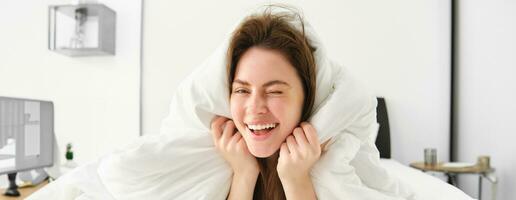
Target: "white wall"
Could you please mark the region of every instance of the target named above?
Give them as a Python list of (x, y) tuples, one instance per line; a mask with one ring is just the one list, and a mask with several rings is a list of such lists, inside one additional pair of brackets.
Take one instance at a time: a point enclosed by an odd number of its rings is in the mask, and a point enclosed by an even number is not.
[[(436, 147), (440, 159), (447, 160), (449, 153), (449, 104), (450, 70), (449, 60), (450, 28), (449, 1), (414, 1), (406, 0), (384, 1), (377, 0), (361, 1), (336, 1), (287, 1), (301, 8), (326, 45), (328, 51), (334, 59), (347, 66), (368, 84), (375, 93), (387, 98), (390, 117), (394, 158), (406, 163), (423, 159), (423, 147)], [(230, 30), (247, 12), (255, 4), (269, 1), (238, 1), (234, 0), (216, 1), (175, 1), (154, 0), (145, 2), (144, 13), (143, 89), (143, 134), (154, 134), (159, 132), (160, 122), (168, 113), (168, 104), (179, 82), (212, 52)]]
[[(458, 138), (458, 157), (459, 161), (476, 162), (478, 155), (490, 155), (492, 166), (496, 168), (496, 173), (499, 178), (498, 198), (503, 200), (516, 199), (516, 157), (514, 153), (516, 149), (516, 132), (514, 126), (516, 119), (516, 36), (516, 1), (497, 0), (493, 1), (465, 1), (459, 1), (458, 20)], [(468, 194), (477, 197), (477, 176), (462, 176), (459, 180), (460, 185)], [(490, 199), (490, 184), (485, 183), (483, 193), (484, 199)]]
[(55, 53), (48, 50), (48, 5), (66, 4), (72, 1), (44, 0), (21, 1), (13, 0), (3, 0), (0, 10), (0, 96), (5, 96), (49, 100), (54, 102), (55, 114), (55, 133), (63, 159), (66, 142), (73, 142), (75, 151), (75, 158), (79, 164), (91, 160), (115, 147), (128, 142), (139, 135), (140, 39), (141, 0), (111, 0), (103, 2), (117, 12), (117, 31), (116, 56), (71, 58)]

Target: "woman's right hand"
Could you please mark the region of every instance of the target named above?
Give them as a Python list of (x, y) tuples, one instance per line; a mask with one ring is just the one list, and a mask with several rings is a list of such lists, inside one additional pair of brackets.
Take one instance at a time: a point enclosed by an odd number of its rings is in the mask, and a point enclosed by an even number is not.
[(259, 172), (259, 168), (258, 163), (255, 157), (250, 153), (248, 149), (245, 141), (241, 134), (237, 131), (235, 125), (233, 121), (227, 118), (219, 116), (216, 116), (211, 125), (211, 131), (213, 139), (215, 146), (218, 151), (229, 164), (233, 170), (235, 174), (238, 174), (240, 176), (257, 176)]

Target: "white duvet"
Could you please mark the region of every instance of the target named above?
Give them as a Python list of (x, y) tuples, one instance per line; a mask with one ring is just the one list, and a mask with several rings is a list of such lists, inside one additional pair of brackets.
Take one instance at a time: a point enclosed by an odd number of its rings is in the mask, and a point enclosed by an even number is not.
[(419, 200), (474, 200), (458, 188), (454, 186), (449, 184), (438, 178), (427, 174), (419, 170), (403, 165), (397, 161), (389, 159), (381, 159), (381, 166), (387, 169), (390, 174), (399, 178), (400, 181), (406, 183), (411, 184), (411, 188), (413, 192), (417, 194)]
[[(230, 167), (215, 150), (210, 134), (210, 122), (216, 114), (230, 118), (229, 104), (224, 61), (230, 34), (219, 48), (179, 86), (170, 105), (170, 114), (162, 123), (161, 134), (142, 137), (131, 144), (123, 147), (69, 173), (32, 195), (28, 199), (211, 199), (225, 199), (229, 191), (232, 175)], [(387, 173), (380, 165), (379, 154), (371, 138), (376, 130), (376, 98), (368, 93), (350, 74), (348, 70), (327, 58), (319, 39), (308, 25), (306, 31), (307, 36), (317, 49), (315, 53), (317, 64), (317, 86), (315, 106), (315, 112), (309, 121), (315, 126), (321, 142), (330, 140), (319, 161), (314, 167), (311, 174), (318, 199), (411, 199), (415, 198), (409, 189)]]

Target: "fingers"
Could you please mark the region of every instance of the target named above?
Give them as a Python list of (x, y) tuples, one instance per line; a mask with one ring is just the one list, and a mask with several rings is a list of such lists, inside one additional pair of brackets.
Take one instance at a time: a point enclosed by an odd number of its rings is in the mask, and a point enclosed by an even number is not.
[(299, 146), (299, 147), (303, 149), (306, 148), (309, 144), (306, 137), (304, 132), (302, 128), (298, 127), (296, 128), (295, 128), (292, 135), (293, 135), (296, 141), (296, 142)]
[(237, 148), (240, 144), (241, 146), (241, 141), (242, 137), (240, 133), (236, 132), (229, 140), (227, 144), (226, 143), (226, 148), (231, 149), (239, 149)]
[[(215, 146), (220, 147), (224, 147), (231, 143), (232, 144), (236, 144), (242, 136), (239, 134), (234, 135), (236, 127), (233, 121), (227, 118), (219, 116), (216, 116), (212, 122), (211, 123), (211, 130), (212, 136)], [(237, 137), (232, 137), (235, 135)]]
[(286, 144), (288, 148), (289, 152), (292, 156), (297, 156), (299, 151), (298, 148), (299, 148), (297, 143), (294, 137), (295, 136), (289, 135), (291, 136), (288, 136), (286, 140)]
[(283, 158), (287, 157), (290, 153), (288, 149), (288, 147), (286, 143), (282, 143), (281, 147), (280, 148), (280, 157), (284, 157)]
[(316, 130), (315, 129), (312, 125), (306, 122), (302, 122), (300, 125), (304, 132), (309, 144), (313, 146), (318, 146), (320, 145), (319, 142)]
[(320, 146), (315, 128), (307, 122), (302, 122), (299, 127), (294, 129), (292, 134), (286, 138), (286, 143), (291, 155), (297, 157), (304, 157), (311, 153), (320, 154)]
[(230, 139), (230, 143), (233, 144), (237, 144), (240, 140), (242, 138), (241, 134), (237, 132), (237, 133), (234, 134)]
[(222, 133), (222, 127), (223, 123), (224, 123), (230, 119), (224, 117), (218, 116), (217, 116), (212, 120), (211, 125), (211, 130), (212, 136), (214, 140), (218, 140), (221, 137)]
[(235, 125), (233, 121), (231, 120), (227, 120), (229, 121), (226, 121), (224, 129), (221, 137), (220, 138), (223, 144), (227, 144), (227, 142), (229, 142), (233, 136), (235, 132)]
[(292, 130), (292, 134), (286, 137), (285, 141), (280, 148), (280, 155), (277, 168), (278, 174), (281, 180), (287, 180), (298, 177), (301, 175), (303, 176), (310, 173), (313, 166), (320, 159), (320, 148), (316, 130), (308, 123), (305, 122), (300, 124), (300, 127), (297, 127)]
[(244, 138), (242, 137), (241, 133), (237, 132), (234, 137), (238, 135), (237, 144), (238, 145), (239, 145), (244, 152), (249, 152), (248, 149), (247, 145)]

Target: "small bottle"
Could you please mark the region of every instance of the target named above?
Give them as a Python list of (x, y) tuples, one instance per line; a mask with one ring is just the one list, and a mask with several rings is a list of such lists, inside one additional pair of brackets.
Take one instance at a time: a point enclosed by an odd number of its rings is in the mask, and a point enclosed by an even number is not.
[(72, 144), (70, 143), (68, 143), (66, 147), (66, 151), (65, 156), (66, 160), (63, 165), (62, 164), (61, 171), (62, 175), (66, 174), (67, 173), (72, 170), (78, 166), (73, 160), (74, 155), (72, 149)]

